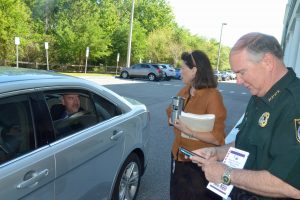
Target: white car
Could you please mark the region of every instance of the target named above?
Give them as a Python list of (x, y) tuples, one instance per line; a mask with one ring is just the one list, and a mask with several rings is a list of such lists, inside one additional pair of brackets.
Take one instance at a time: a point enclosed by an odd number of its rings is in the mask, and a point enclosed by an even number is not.
[[(108, 199), (117, 200), (134, 199), (138, 191), (141, 177), (146, 167), (148, 158), (149, 124), (149, 112), (145, 105), (135, 100), (123, 97), (100, 85), (78, 78), (40, 70), (33, 70), (9, 67), (0, 67), (0, 195), (1, 199), (41, 199), (45, 200)], [(66, 94), (75, 94), (79, 96), (80, 112), (65, 118), (54, 118), (54, 108), (62, 108), (61, 97)]]

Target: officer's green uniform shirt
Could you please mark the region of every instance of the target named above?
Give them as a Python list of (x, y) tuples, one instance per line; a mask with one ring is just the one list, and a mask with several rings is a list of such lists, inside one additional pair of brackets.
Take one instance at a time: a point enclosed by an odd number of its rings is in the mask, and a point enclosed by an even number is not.
[(288, 67), (288, 73), (272, 87), (264, 97), (252, 96), (247, 107), (243, 122), (239, 125), (240, 130), (237, 136), (235, 146), (250, 153), (244, 169), (257, 170), (266, 170), (275, 176), (288, 183), (294, 187), (300, 189), (300, 104), (300, 79), (297, 78), (293, 70)]

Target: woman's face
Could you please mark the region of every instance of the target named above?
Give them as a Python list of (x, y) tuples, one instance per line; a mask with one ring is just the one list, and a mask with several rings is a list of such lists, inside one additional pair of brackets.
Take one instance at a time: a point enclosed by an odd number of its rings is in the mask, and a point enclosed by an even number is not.
[(191, 84), (195, 77), (197, 70), (196, 66), (195, 68), (194, 66), (191, 70), (184, 62), (181, 66), (181, 75), (183, 83), (187, 84)]

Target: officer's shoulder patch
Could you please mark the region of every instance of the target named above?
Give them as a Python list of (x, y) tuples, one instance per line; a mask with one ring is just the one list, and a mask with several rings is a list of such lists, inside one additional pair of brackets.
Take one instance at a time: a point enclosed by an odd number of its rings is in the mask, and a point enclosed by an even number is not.
[(295, 125), (295, 133), (297, 141), (300, 143), (300, 119), (294, 119)]

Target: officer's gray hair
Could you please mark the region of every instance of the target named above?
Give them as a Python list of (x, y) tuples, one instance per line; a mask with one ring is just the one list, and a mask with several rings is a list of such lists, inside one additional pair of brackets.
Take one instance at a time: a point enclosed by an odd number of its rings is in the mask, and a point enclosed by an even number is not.
[(256, 32), (252, 32), (254, 33), (249, 33), (241, 37), (236, 43), (231, 50), (230, 54), (245, 49), (249, 52), (250, 56), (250, 59), (255, 62), (259, 62), (263, 57), (266, 53), (270, 53), (282, 61), (283, 59), (283, 52), (281, 47), (279, 43), (276, 38), (270, 35), (265, 34)]

